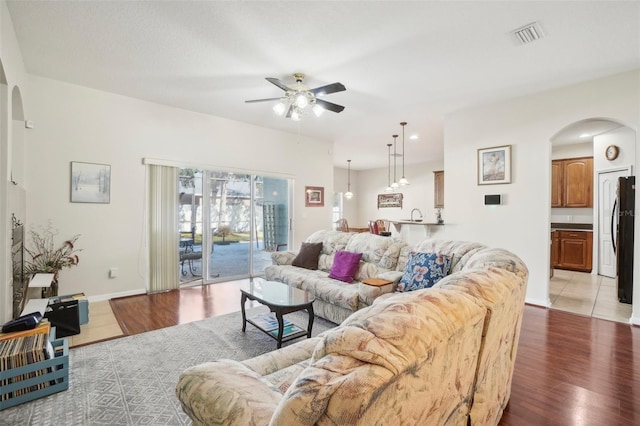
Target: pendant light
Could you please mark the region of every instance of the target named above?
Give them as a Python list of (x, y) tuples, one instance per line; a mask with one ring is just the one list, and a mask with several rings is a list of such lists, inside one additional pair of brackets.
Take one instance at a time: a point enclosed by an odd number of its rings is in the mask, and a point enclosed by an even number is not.
[(344, 195), (345, 199), (349, 199), (353, 198), (354, 194), (351, 192), (350, 187), (350, 166), (351, 160), (347, 160), (348, 164), (348, 186), (347, 191)]
[(390, 163), (391, 155), (391, 148), (392, 144), (390, 142), (388, 145), (387, 143), (388, 151), (388, 184), (386, 189), (384, 190), (387, 192), (392, 192), (393, 190), (393, 188), (391, 186), (391, 182), (390, 178), (391, 172), (391, 167)]
[(409, 185), (409, 183), (405, 176), (405, 127), (407, 123), (408, 122), (401, 122), (400, 124), (402, 127), (402, 176), (398, 184), (404, 186)]
[(397, 159), (396, 142), (398, 135), (391, 135), (394, 139), (394, 144), (393, 142), (394, 150), (393, 156), (394, 158), (394, 177), (392, 185), (391, 183), (391, 188), (395, 189), (399, 187), (399, 184), (397, 183), (396, 174), (396, 163)]

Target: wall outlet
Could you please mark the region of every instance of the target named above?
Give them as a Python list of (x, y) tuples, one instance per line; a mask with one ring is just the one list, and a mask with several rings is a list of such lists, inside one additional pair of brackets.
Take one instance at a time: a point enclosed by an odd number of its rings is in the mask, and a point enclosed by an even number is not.
[(570, 223), (573, 222), (573, 216), (571, 215), (567, 215), (566, 218), (566, 222)]
[(116, 278), (118, 275), (118, 268), (116, 267), (111, 267), (109, 270), (109, 278)]

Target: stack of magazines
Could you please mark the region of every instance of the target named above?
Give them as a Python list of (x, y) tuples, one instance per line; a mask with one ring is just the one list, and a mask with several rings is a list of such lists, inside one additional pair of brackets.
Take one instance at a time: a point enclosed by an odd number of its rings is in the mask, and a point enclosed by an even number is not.
[[(270, 314), (265, 314), (250, 318), (254, 323), (265, 331), (277, 337), (278, 333), (278, 324), (277, 320), (275, 316)], [(296, 332), (303, 331), (300, 327), (283, 318), (283, 337), (287, 336)]]

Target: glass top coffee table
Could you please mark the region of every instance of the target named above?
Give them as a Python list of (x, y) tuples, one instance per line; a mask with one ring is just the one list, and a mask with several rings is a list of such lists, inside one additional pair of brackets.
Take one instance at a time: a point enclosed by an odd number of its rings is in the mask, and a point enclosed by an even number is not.
[[(311, 337), (314, 314), (313, 307), (314, 297), (310, 292), (294, 288), (282, 283), (273, 281), (267, 281), (263, 279), (253, 279), (248, 290), (241, 289), (241, 308), (243, 323), (242, 331), (246, 332), (246, 322), (250, 323), (277, 341), (277, 348), (281, 348), (283, 342), (306, 336)], [(270, 314), (247, 318), (245, 311), (245, 304), (247, 299), (256, 301), (266, 306), (275, 314), (275, 318)], [(303, 329), (283, 318), (285, 314), (306, 310), (309, 317), (307, 329)]]

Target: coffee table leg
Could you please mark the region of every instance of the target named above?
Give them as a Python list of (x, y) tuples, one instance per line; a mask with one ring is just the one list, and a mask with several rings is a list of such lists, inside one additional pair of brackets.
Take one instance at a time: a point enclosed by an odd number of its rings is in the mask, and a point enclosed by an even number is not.
[(243, 292), (241, 295), (241, 310), (243, 323), (242, 330), (244, 332), (246, 331), (246, 327), (247, 321), (246, 323), (245, 303), (247, 298), (245, 294)]
[(278, 309), (275, 312), (278, 323), (277, 349), (281, 348), (282, 344), (283, 332), (283, 318), (282, 311)]
[(309, 316), (307, 332), (307, 338), (310, 338), (312, 333), (312, 328), (314, 320), (314, 313), (313, 306), (311, 303), (307, 309), (307, 311)]

